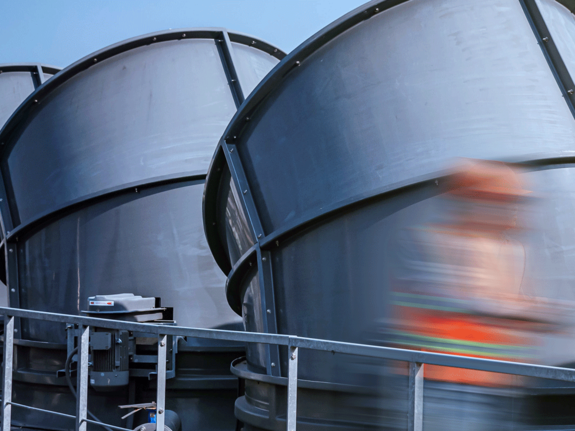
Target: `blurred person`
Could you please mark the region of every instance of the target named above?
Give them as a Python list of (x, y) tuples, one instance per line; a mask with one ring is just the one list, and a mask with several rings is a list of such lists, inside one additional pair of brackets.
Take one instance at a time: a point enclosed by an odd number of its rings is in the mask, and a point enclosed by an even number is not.
[[(524, 198), (529, 194), (515, 170), (501, 162), (475, 160), (458, 167), (444, 186), (447, 190), (441, 197), (440, 214), (434, 214), (436, 221), (400, 230), (394, 242), (398, 263), (391, 276), (392, 298), (392, 317), (386, 326), (384, 339), (387, 345), (425, 351), (520, 362), (537, 362), (537, 332), (551, 330), (550, 304), (538, 298), (526, 295), (523, 290), (526, 256), (525, 246), (510, 234), (518, 228), (517, 219), (525, 204)], [(514, 402), (513, 388), (520, 386), (522, 379), (510, 375), (438, 366), (426, 365), (424, 371), (426, 398), (424, 402), (424, 429), (429, 430), (456, 430), (512, 429), (517, 421), (510, 413)], [(405, 373), (405, 364), (391, 366), (391, 373)], [(387, 398), (397, 396), (392, 389)]]

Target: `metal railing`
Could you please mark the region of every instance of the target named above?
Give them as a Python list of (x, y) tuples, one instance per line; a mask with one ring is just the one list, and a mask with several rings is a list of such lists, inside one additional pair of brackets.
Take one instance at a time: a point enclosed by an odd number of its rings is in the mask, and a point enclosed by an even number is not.
[[(10, 431), (12, 406), (34, 410), (75, 419), (75, 430), (86, 431), (88, 422), (119, 430), (128, 431), (124, 428), (105, 424), (87, 418), (88, 387), (88, 356), (90, 327), (151, 333), (157, 336), (158, 354), (156, 416), (158, 430), (163, 430), (165, 421), (166, 359), (167, 345), (166, 339), (168, 335), (253, 343), (257, 343), (287, 346), (289, 351), (287, 413), (287, 431), (296, 431), (297, 401), (298, 349), (306, 349), (409, 362), (409, 393), (408, 426), (409, 431), (421, 431), (423, 423), (423, 372), (424, 364), (461, 368), (531, 377), (542, 378), (575, 382), (575, 369), (476, 358), (410, 350), (299, 337), (295, 336), (169, 326), (129, 322), (0, 307), (0, 315), (4, 315), (4, 351), (3, 370), (4, 374), (2, 405), (2, 431)], [(45, 410), (12, 402), (12, 381), (14, 350), (14, 321), (15, 317), (78, 325), (79, 331), (77, 381), (76, 416)]]

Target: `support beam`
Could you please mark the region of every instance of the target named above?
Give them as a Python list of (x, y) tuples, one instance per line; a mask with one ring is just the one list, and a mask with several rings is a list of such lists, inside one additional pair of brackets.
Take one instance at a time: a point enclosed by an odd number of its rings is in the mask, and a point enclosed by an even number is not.
[(166, 381), (167, 339), (167, 335), (158, 335), (158, 354), (157, 377), (157, 385), (156, 430), (164, 431), (165, 422), (165, 399)]
[(288, 387), (287, 426), (287, 431), (296, 431), (297, 413), (297, 392), (298, 370), (298, 348), (290, 345), (289, 347), (288, 370)]
[(10, 431), (11, 427), (12, 391), (13, 356), (14, 336), (14, 323), (15, 319), (13, 316), (5, 315), (4, 320), (4, 344), (3, 367), (3, 375), (2, 410), (2, 431)]
[(90, 327), (81, 325), (79, 326), (78, 349), (77, 388), (76, 413), (76, 431), (87, 431), (87, 423), (88, 385), (88, 373), (89, 351), (89, 339)]
[(408, 389), (409, 393), (408, 416), (408, 431), (423, 431), (423, 382), (424, 364), (415, 362), (409, 362), (409, 387)]

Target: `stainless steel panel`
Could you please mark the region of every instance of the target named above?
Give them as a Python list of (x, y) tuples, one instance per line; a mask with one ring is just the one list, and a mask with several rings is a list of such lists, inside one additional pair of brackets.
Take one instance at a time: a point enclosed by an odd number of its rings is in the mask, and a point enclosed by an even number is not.
[(454, 0), (412, 0), (382, 12), (352, 28), (317, 50), (291, 71), (252, 117), (237, 145), (267, 234), (286, 224), (319, 212), (328, 205), (444, 168), (458, 157), (501, 159), (530, 158), (542, 153), (572, 153), (575, 123), (543, 55), (519, 2), (514, 0), (489, 0), (481, 2)]
[(259, 83), (273, 68), (280, 60), (258, 49), (238, 43), (232, 42), (234, 54), (234, 64), (239, 77), (245, 98), (247, 98), (252, 91)]
[(235, 106), (214, 40), (191, 39), (165, 42), (136, 48), (109, 58), (76, 75), (50, 93), (34, 117), (18, 139), (8, 159), (8, 166), (20, 217), (23, 222), (51, 209), (89, 195), (134, 182), (172, 174), (201, 173), (206, 171), (216, 142), (235, 111)]
[(30, 72), (4, 72), (0, 74), (0, 129), (9, 118), (17, 107), (34, 91), (34, 85), (31, 74)]
[(575, 18), (571, 12), (565, 7), (553, 0), (536, 0), (536, 2), (550, 32), (551, 32), (553, 39), (559, 50), (562, 58), (572, 78), (575, 78)]
[[(161, 296), (164, 305), (174, 307), (175, 318), (179, 325), (209, 328), (239, 321), (239, 317), (232, 312), (227, 304), (223, 287), (225, 280), (210, 254), (201, 225), (201, 198), (203, 190), (203, 180), (156, 187), (118, 196), (83, 209), (53, 222), (26, 238), (20, 239), (18, 248), (21, 301), (24, 308), (73, 314), (85, 309), (87, 298), (96, 294), (129, 292), (146, 296)], [(38, 322), (31, 322), (24, 334), (26, 338), (64, 342), (65, 332)]]

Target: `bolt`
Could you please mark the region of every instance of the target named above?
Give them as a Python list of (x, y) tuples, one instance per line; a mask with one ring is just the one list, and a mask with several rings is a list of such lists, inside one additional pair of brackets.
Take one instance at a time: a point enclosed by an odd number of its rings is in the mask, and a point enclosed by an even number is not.
[(245, 190), (244, 189), (243, 194), (247, 194), (247, 192), (249, 191)]
[(6, 234), (9, 235), (10, 235), (10, 231), (7, 231)]
[(38, 103), (38, 100), (36, 99), (34, 99), (34, 103)]
[(279, 50), (277, 49), (278, 48), (274, 49), (274, 53), (275, 53)]
[(95, 64), (98, 60), (97, 59), (97, 58), (94, 58), (93, 62), (94, 61)]
[(268, 259), (266, 257), (262, 257), (262, 261), (266, 261)]
[(258, 234), (257, 238), (260, 239), (258, 238), (262, 238), (262, 234)]
[(216, 224), (216, 222), (213, 222), (212, 225), (215, 226)]
[(275, 367), (275, 363), (272, 362), (271, 365), (271, 367)]
[(165, 346), (165, 342), (163, 340), (160, 344), (161, 347), (164, 347)]
[(0, 202), (4, 201), (2, 200), (4, 199), (0, 198)]
[(159, 409), (158, 412), (158, 414), (162, 414), (165, 412), (161, 409)]
[(567, 91), (568, 94), (573, 95), (574, 94), (574, 90), (572, 89), (571, 89)]
[(276, 246), (280, 247), (279, 246), (279, 241), (276, 240)]
[(13, 249), (9, 249), (9, 252), (13, 252)]
[(11, 292), (15, 293), (16, 291), (14, 287), (13, 289), (12, 287)]
[(122, 344), (122, 340), (121, 339), (117, 339), (116, 342), (118, 344)]
[(379, 12), (379, 8), (375, 8), (375, 12), (378, 13)]
[(14, 329), (14, 332), (18, 332), (18, 329)]
[(435, 185), (438, 185), (439, 184), (438, 180), (435, 180)]
[(250, 117), (246, 117), (246, 121), (249, 121), (250, 119)]
[(545, 37), (541, 39), (545, 42), (548, 42), (549, 40), (549, 38), (547, 37)]
[(267, 313), (270, 314), (271, 314), (271, 309), (267, 309)]
[(291, 357), (292, 360), (295, 360), (296, 359), (296, 355), (294, 354), (292, 354)]
[(296, 61), (295, 64), (296, 66), (300, 66), (301, 62), (300, 64), (300, 61)]
[(182, 36), (183, 37), (185, 38), (186, 36), (185, 32)]
[(135, 193), (138, 193), (138, 188), (135, 188)]
[(230, 152), (231, 154), (234, 150), (232, 147), (230, 150)]
[(157, 39), (155, 36), (153, 39), (154, 43)]
[(256, 43), (256, 41), (252, 41), (252, 45), (255, 45)]

